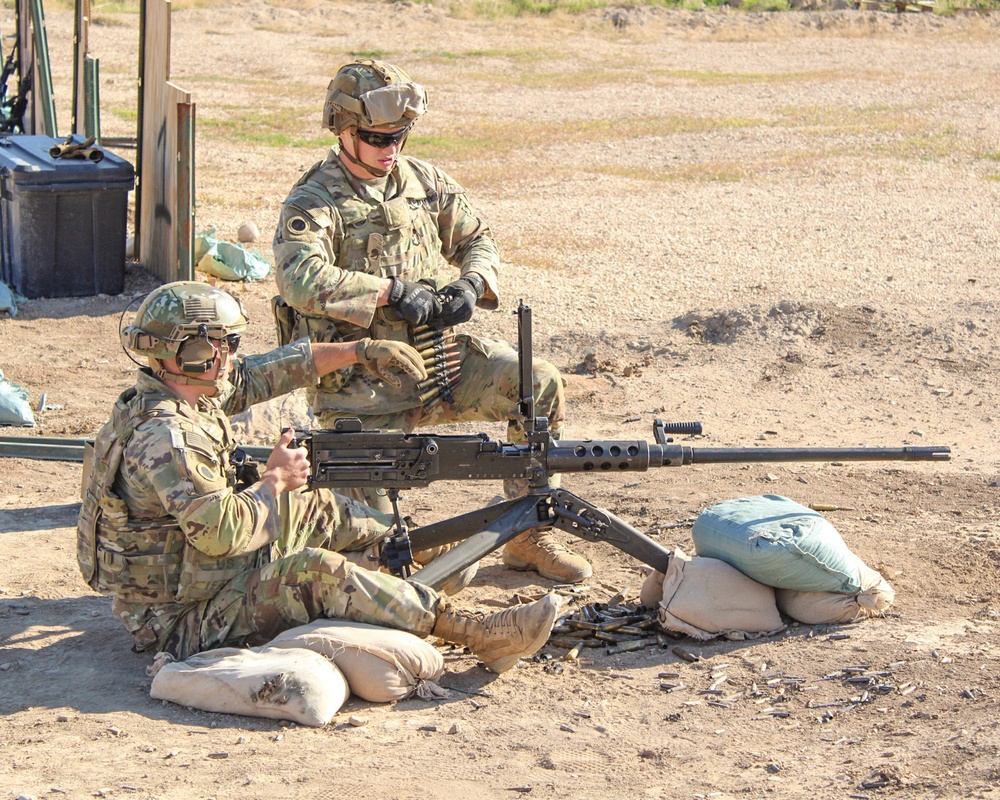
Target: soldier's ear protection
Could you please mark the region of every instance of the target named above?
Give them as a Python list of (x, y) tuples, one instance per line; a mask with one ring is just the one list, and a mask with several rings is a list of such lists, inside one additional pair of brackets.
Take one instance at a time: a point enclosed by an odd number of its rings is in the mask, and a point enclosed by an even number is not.
[(187, 338), (179, 347), (176, 358), (178, 366), (183, 372), (200, 373), (208, 372), (214, 363), (216, 356), (216, 348), (208, 336), (208, 326), (204, 324), (199, 324), (196, 336)]

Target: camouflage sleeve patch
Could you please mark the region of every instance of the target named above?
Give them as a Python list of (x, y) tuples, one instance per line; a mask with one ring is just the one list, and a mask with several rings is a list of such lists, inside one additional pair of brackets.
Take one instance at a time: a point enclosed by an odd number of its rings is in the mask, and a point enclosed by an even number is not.
[(311, 209), (303, 208), (296, 204), (286, 203), (281, 210), (277, 237), (283, 241), (312, 242), (326, 235), (333, 222), (331, 213), (326, 209), (319, 208)]
[(192, 494), (196, 496), (220, 491), (229, 485), (224, 466), (220, 459), (217, 445), (205, 434), (192, 430), (175, 430), (170, 431), (178, 470), (190, 484)]

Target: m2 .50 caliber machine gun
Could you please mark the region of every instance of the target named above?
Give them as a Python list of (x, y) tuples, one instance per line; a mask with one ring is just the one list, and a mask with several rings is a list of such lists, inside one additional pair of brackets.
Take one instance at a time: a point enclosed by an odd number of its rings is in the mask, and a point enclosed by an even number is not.
[[(519, 413), (524, 420), (525, 443), (509, 443), (491, 440), (486, 434), (464, 435), (365, 430), (357, 418), (340, 418), (333, 429), (316, 430), (298, 437), (297, 444), (307, 446), (311, 465), (310, 488), (387, 488), (396, 514), (397, 530), (384, 541), (379, 561), (400, 577), (410, 577), (411, 552), (456, 542), (462, 542), (420, 570), (412, 579), (437, 589), (446, 580), (526, 530), (551, 526), (593, 542), (606, 542), (659, 571), (666, 571), (672, 553), (621, 519), (566, 490), (548, 486), (553, 473), (571, 472), (622, 473), (695, 464), (828, 461), (942, 461), (950, 459), (949, 447), (695, 448), (673, 442), (672, 436), (701, 434), (701, 423), (654, 423), (654, 443), (641, 440), (558, 440), (551, 438), (547, 418), (535, 416), (533, 395), (531, 309), (522, 303), (517, 311), (520, 382)], [(425, 486), (441, 480), (473, 481), (524, 478), (529, 487), (526, 495), (408, 531), (399, 514), (397, 502), (399, 490)]]

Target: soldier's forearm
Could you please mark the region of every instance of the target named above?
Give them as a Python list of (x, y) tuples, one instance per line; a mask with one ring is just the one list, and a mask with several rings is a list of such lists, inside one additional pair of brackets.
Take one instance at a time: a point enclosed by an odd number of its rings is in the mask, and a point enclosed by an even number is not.
[(313, 343), (312, 347), (317, 375), (321, 377), (333, 371), (347, 367), (357, 363), (356, 342), (344, 342), (342, 343)]

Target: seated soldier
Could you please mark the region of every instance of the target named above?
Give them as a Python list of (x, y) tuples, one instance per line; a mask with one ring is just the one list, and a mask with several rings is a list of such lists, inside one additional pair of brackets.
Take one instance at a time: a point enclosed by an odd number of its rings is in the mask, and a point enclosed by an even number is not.
[(355, 565), (338, 551), (362, 551), (387, 533), (391, 517), (326, 490), (304, 491), (310, 469), (306, 450), (294, 446), (292, 430), (283, 433), (258, 482), (237, 491), (230, 455), (233, 445), (229, 415), (301, 387), (315, 385), (319, 376), (357, 363), (391, 384), (401, 372), (419, 381), (424, 370), (419, 356), (407, 343), (367, 339), (346, 343), (311, 343), (305, 338), (262, 355), (233, 359), (249, 320), (239, 300), (202, 282), (176, 282), (158, 288), (147, 297), (122, 335), (124, 347), (148, 358), (149, 367), (140, 370), (136, 384), (117, 399), (110, 420), (98, 433), (78, 525), (78, 558), (83, 575), (92, 588), (114, 596), (114, 611), (133, 637), (135, 651), (165, 651), (179, 660), (208, 648), (263, 645), (280, 632), (319, 618), (341, 618), (433, 636), (470, 648), (489, 670), (501, 673), (537, 651), (546, 642), (560, 604), (555, 595), (488, 615), (456, 609), (429, 587)]

